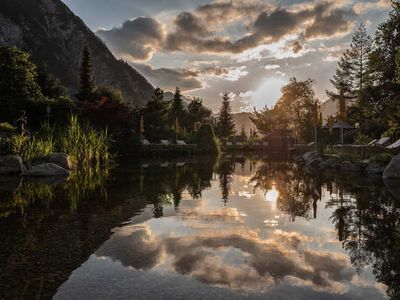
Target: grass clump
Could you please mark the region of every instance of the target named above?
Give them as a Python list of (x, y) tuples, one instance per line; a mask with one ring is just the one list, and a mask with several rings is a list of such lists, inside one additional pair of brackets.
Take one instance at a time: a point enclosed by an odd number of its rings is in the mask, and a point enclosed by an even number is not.
[(386, 165), (391, 161), (392, 157), (392, 155), (388, 153), (379, 153), (375, 155), (374, 155), (371, 159), (373, 162), (381, 164)]
[(111, 138), (107, 130), (97, 130), (87, 124), (83, 125), (79, 122), (77, 116), (72, 115), (67, 126), (63, 128), (54, 127), (46, 123), (42, 124), (39, 132), (31, 136), (24, 134), (17, 134), (10, 137), (9, 144), (9, 152), (20, 155), (24, 161), (30, 161), (35, 158), (44, 157), (52, 153), (58, 152), (62, 152), (69, 155), (74, 165), (79, 166), (97, 165), (109, 162), (110, 156), (110, 150)]

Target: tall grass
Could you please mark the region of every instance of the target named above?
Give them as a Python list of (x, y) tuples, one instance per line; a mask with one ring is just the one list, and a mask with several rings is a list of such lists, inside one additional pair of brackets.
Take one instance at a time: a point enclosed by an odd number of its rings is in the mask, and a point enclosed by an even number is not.
[(83, 126), (80, 124), (76, 116), (71, 116), (69, 125), (64, 132), (62, 132), (59, 138), (61, 148), (70, 155), (74, 162), (75, 163), (85, 165), (94, 163), (96, 164), (107, 163), (111, 157), (109, 152), (111, 139), (107, 130), (98, 131), (91, 127), (87, 124)]
[(35, 158), (43, 157), (55, 152), (63, 152), (69, 155), (75, 166), (82, 166), (97, 165), (110, 162), (110, 147), (111, 139), (107, 130), (96, 130), (88, 124), (82, 125), (79, 121), (77, 116), (71, 115), (69, 120), (69, 124), (64, 128), (59, 128), (53, 127), (47, 123), (42, 124), (40, 131), (31, 137), (24, 135), (15, 135), (12, 139), (12, 151), (20, 155), (25, 161), (29, 161)]

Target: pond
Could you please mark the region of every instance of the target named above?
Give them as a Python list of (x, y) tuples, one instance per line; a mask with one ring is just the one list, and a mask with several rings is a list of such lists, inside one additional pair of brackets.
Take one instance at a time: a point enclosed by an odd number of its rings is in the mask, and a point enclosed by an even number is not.
[(160, 299), (400, 299), (400, 203), (398, 185), (355, 176), (311, 172), (290, 161), (258, 156), (229, 155), (218, 158), (198, 158), (133, 163), (111, 170), (101, 169), (76, 172), (66, 181), (26, 181), (19, 178), (0, 178), (0, 298), (11, 299)]

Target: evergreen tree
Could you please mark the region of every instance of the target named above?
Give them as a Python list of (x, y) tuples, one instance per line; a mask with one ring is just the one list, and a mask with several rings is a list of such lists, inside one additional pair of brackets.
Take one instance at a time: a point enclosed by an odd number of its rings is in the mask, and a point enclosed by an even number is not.
[(42, 66), (44, 67), (38, 67), (37, 71), (38, 77), (38, 84), (40, 85), (42, 93), (45, 97), (47, 97), (51, 99), (58, 99), (61, 97), (66, 95), (66, 91), (65, 87), (61, 84), (60, 80), (47, 72), (46, 70), (46, 66)]
[(222, 106), (219, 113), (218, 120), (218, 133), (220, 138), (225, 139), (226, 139), (234, 133), (234, 122), (231, 111), (230, 98), (227, 92), (225, 92), (222, 97), (223, 101), (222, 102)]
[(95, 84), (93, 67), (91, 59), (91, 55), (88, 47), (85, 47), (83, 51), (81, 64), (80, 71), (80, 89), (77, 98), (82, 101), (93, 99), (92, 98), (96, 90), (96, 86)]
[(197, 123), (203, 123), (207, 121), (211, 116), (212, 113), (211, 110), (204, 106), (201, 98), (195, 98), (188, 104), (187, 111), (187, 123), (188, 127), (192, 130), (194, 129), (194, 124)]
[(356, 92), (353, 85), (352, 76), (352, 71), (351, 54), (349, 49), (341, 57), (337, 67), (336, 72), (331, 80), (330, 80), (336, 91), (327, 91), (327, 95), (333, 99), (338, 99), (341, 93), (345, 99), (354, 99), (356, 96)]
[(352, 83), (353, 87), (357, 92), (361, 92), (365, 87), (371, 83), (369, 72), (367, 67), (369, 62), (369, 57), (372, 51), (372, 39), (367, 33), (365, 25), (361, 23), (354, 33), (351, 45), (350, 46), (350, 55), (352, 67)]
[(172, 127), (175, 123), (177, 118), (182, 127), (183, 126), (185, 122), (185, 113), (184, 108), (183, 101), (180, 89), (177, 87), (173, 98), (171, 104), (171, 106), (169, 114), (169, 122)]
[(371, 80), (368, 67), (369, 61), (369, 57), (372, 51), (372, 39), (367, 33), (366, 28), (364, 24), (360, 24), (353, 36), (349, 49), (345, 51), (340, 60), (335, 75), (331, 81), (336, 91), (332, 92), (328, 90), (327, 95), (336, 100), (342, 97), (346, 100), (353, 99), (361, 95), (364, 88), (371, 84)]
[(154, 91), (152, 98), (147, 104), (145, 109), (143, 110), (145, 130), (145, 136), (150, 139), (157, 141), (161, 139), (167, 139), (171, 133), (169, 129), (168, 122), (168, 103), (164, 99), (164, 91), (158, 87)]

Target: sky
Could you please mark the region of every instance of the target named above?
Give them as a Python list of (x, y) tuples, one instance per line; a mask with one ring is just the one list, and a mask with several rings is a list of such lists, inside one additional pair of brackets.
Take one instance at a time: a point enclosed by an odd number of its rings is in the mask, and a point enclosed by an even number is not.
[(222, 93), (226, 91), (231, 94), (231, 101), (234, 112), (248, 111), (274, 105), (280, 95), (280, 88), (292, 77), (302, 80), (313, 78), (316, 94), (320, 101), (325, 101), (327, 97), (325, 91), (331, 89), (330, 79), (334, 74), (338, 60), (350, 43), (355, 28), (362, 22), (366, 25), (369, 33), (373, 35), (377, 26), (387, 18), (390, 8), (390, 0), (324, 0), (182, 0), (63, 0), (65, 4), (89, 26), (106, 44), (116, 57), (125, 60), (148, 79), (154, 86), (158, 86), (167, 91), (173, 91), (178, 85), (186, 96), (194, 96), (203, 98), (205, 104), (216, 112), (220, 106)]

